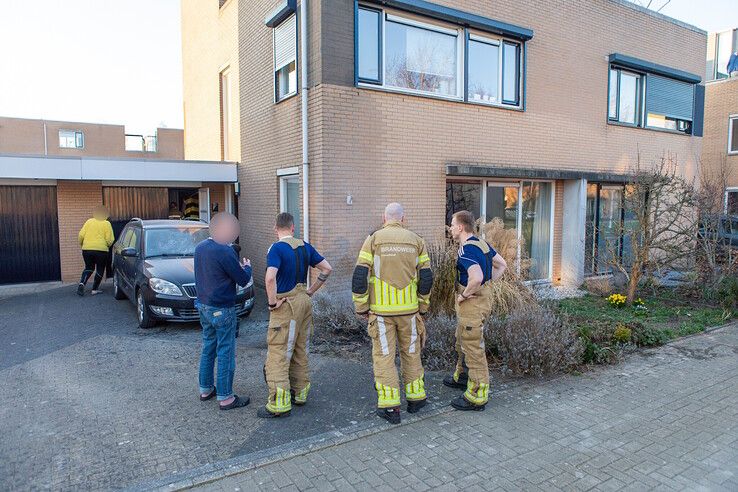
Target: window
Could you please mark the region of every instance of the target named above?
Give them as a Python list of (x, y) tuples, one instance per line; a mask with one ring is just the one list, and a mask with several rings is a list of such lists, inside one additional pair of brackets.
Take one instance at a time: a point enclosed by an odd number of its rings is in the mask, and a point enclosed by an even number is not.
[[(464, 29), (453, 26), (446, 27), (433, 23), (422, 22), (378, 9), (359, 6), (356, 21), (356, 79), (358, 84), (365, 86), (377, 86), (390, 89), (499, 106), (505, 105), (517, 107), (521, 106), (522, 56), (522, 44), (504, 39), (471, 34), (465, 35)], [(466, 50), (467, 63), (463, 63)]]
[(695, 101), (695, 85), (693, 84), (653, 74), (638, 74), (613, 66), (609, 73), (608, 120), (635, 126), (692, 134), (692, 129)]
[(468, 100), (477, 102), (500, 103), (499, 91), (501, 67), (500, 44), (496, 41), (488, 40), (475, 36), (470, 36), (468, 47)]
[(381, 12), (375, 10), (360, 8), (358, 12), (357, 29), (358, 27), (358, 74), (359, 80), (377, 83), (381, 83), (381, 49), (380, 45), (381, 35)]
[(233, 159), (231, 148), (231, 143), (234, 137), (231, 134), (233, 126), (232, 120), (231, 74), (229, 68), (220, 72), (220, 103), (221, 125), (221, 159), (227, 161)]
[(520, 45), (508, 42), (503, 42), (503, 103), (515, 105), (519, 105), (520, 77)]
[(731, 188), (726, 191), (726, 214), (731, 215), (738, 215), (738, 188)]
[(585, 229), (585, 274), (596, 274), (610, 272), (614, 258), (620, 259), (622, 255), (623, 239), (622, 235), (623, 225), (624, 187), (620, 185), (605, 185), (597, 183), (588, 183), (587, 190)]
[(69, 130), (59, 130), (59, 148), (73, 148), (80, 149), (84, 148), (84, 139), (83, 132), (79, 131)]
[(301, 208), (300, 201), (301, 181), (299, 175), (280, 176), (280, 212), (288, 212), (293, 216), (295, 224), (295, 237), (301, 237)]
[(385, 48), (386, 52), (386, 62), (385, 85), (397, 88), (455, 97), (459, 96), (458, 69), (459, 37), (457, 31), (422, 24), (399, 17), (387, 15)]
[(609, 117), (611, 120), (633, 125), (637, 125), (641, 122), (639, 116), (640, 112), (641, 86), (641, 77), (640, 75), (614, 68), (610, 70), (610, 88)]
[(726, 31), (724, 32), (718, 33), (716, 37), (715, 78), (718, 79), (728, 78), (727, 67), (732, 53), (733, 53), (732, 45), (733, 31)]
[(274, 55), (275, 101), (278, 102), (297, 93), (297, 80), (296, 61), (297, 43), (296, 17), (294, 14), (274, 28), (273, 35)]
[(738, 154), (738, 115), (731, 115), (729, 119), (728, 146), (728, 154)]
[(453, 213), (463, 210), (468, 210), (474, 214), (475, 218), (484, 217), (486, 223), (498, 217), (506, 229), (516, 229), (518, 236), (522, 241), (522, 248), (518, 255), (527, 258), (530, 266), (526, 273), (529, 280), (547, 280), (551, 278), (553, 246), (553, 219), (554, 187), (552, 182), (525, 181), (511, 182), (502, 182), (485, 181), (481, 182), (447, 182), (446, 187), (447, 202), (446, 207), (446, 223), (449, 224)]

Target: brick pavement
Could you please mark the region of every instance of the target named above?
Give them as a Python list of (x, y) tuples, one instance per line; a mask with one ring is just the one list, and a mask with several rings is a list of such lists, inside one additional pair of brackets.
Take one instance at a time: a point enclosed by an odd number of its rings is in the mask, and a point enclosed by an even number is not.
[(601, 368), (581, 376), (567, 376), (542, 384), (528, 384), (495, 394), (486, 412), (467, 414), (452, 411), (237, 474), (202, 486), (206, 490), (421, 490), (551, 490), (738, 490), (738, 324), (631, 356), (623, 365)]

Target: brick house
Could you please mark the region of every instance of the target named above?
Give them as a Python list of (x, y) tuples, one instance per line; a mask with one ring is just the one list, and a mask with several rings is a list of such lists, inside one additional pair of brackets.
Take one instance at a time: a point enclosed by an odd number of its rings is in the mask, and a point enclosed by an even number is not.
[(738, 52), (738, 29), (716, 33), (712, 33), (708, 36), (707, 69), (706, 75), (705, 134), (703, 140), (702, 164), (716, 171), (725, 163), (728, 174), (728, 181), (725, 196), (725, 212), (732, 215), (738, 215), (738, 77), (729, 77), (727, 66), (731, 55)]
[[(445, 0), (328, 0), (307, 2), (305, 50), (301, 49), (301, 11), (295, 0), (229, 0), (216, 2), (182, 1), (185, 120), (185, 157), (222, 159), (225, 137), (240, 131), (239, 204), (244, 254), (252, 258), (256, 271), (263, 271), (275, 213), (287, 209), (309, 228), (309, 238), (346, 278), (364, 237), (379, 225), (384, 204), (396, 200), (406, 205), (408, 225), (430, 241), (441, 239), (452, 212), (467, 208), (486, 221), (498, 216), (520, 233), (532, 263), (531, 280), (578, 286), (586, 276), (606, 272), (606, 261), (597, 247), (623, 218), (622, 204), (624, 185), (638, 155), (647, 164), (668, 153), (677, 156), (682, 174), (696, 176), (702, 145), (704, 86), (699, 84), (706, 65), (706, 32), (623, 0), (575, 0), (566, 2)], [(307, 166), (303, 166), (302, 95), (307, 102)], [(306, 176), (309, 211), (306, 223), (303, 189)], [(195, 136), (204, 121), (209, 122), (206, 135)], [(207, 150), (201, 140), (212, 141)]]
[[(77, 236), (79, 230), (96, 205), (103, 203), (110, 209), (113, 228), (116, 234), (131, 217), (166, 218), (170, 213), (170, 203), (175, 202), (179, 210), (193, 218), (207, 219), (217, 203), (220, 210), (235, 209), (233, 184), (236, 180), (236, 163), (183, 161), (183, 130), (159, 128), (152, 136), (126, 134), (124, 126), (0, 117), (0, 250), (2, 254), (0, 265), (0, 284), (52, 281), (77, 282), (83, 266)], [(191, 204), (189, 211), (185, 211), (185, 204)]]

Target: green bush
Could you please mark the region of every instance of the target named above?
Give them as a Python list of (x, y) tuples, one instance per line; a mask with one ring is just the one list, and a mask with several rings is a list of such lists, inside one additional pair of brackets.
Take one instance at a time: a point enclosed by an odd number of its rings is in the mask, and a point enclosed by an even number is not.
[(639, 323), (633, 323), (630, 325), (632, 333), (632, 340), (635, 345), (642, 347), (660, 346), (667, 342), (672, 336), (668, 330), (659, 329)]
[(734, 276), (727, 276), (719, 284), (717, 290), (717, 298), (723, 308), (729, 310), (738, 309), (738, 277)]
[(613, 340), (618, 343), (624, 344), (630, 342), (632, 334), (632, 330), (623, 324), (618, 324), (615, 329), (613, 333)]

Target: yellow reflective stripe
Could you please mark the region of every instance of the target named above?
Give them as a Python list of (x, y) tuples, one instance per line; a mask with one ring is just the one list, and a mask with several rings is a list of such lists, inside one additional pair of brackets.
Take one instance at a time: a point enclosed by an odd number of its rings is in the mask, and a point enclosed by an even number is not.
[(405, 388), (406, 398), (409, 400), (421, 400), (426, 398), (426, 393), (424, 387), (424, 381), (422, 377), (410, 382), (406, 384)]
[(467, 389), (465, 393), (464, 392), (464, 397), (470, 402), (477, 405), (481, 405), (486, 404), (488, 400), (488, 396), (489, 384), (482, 383), (478, 383), (478, 386), (476, 392), (473, 392), (473, 387), (477, 384), (470, 379), (467, 384)]
[(386, 305), (370, 304), (370, 311), (377, 311), (378, 313), (387, 312), (397, 312), (411, 310), (417, 310), (417, 304), (393, 305)]
[(373, 255), (370, 253), (362, 250), (359, 254), (359, 259), (361, 259), (371, 263), (373, 262)]
[(429, 255), (425, 254), (424, 254), (418, 257), (418, 263), (421, 264), (425, 263), (430, 261)]
[(302, 403), (306, 402), (307, 398), (310, 388), (310, 383), (308, 383), (306, 387), (301, 390), (297, 395), (296, 393), (295, 400), (297, 402)]
[(381, 281), (382, 291), (382, 304), (384, 305), (388, 305), (390, 304), (389, 299), (389, 284), (383, 281)]
[(399, 389), (383, 385), (379, 382), (375, 382), (375, 387), (377, 391), (378, 399), (378, 408), (386, 408), (395, 407), (400, 405), (400, 400)]
[(363, 303), (368, 302), (369, 298), (369, 294), (360, 295), (354, 294), (353, 293), (352, 298), (354, 302)]
[(267, 410), (273, 413), (283, 413), (291, 410), (291, 397), (290, 392), (278, 387), (276, 390), (275, 399), (274, 403), (268, 402), (266, 406)]
[(389, 294), (389, 303), (392, 305), (397, 305), (398, 303), (397, 289), (393, 286), (388, 285)]

